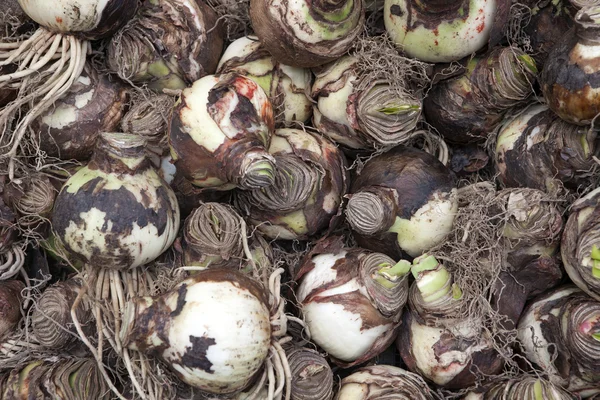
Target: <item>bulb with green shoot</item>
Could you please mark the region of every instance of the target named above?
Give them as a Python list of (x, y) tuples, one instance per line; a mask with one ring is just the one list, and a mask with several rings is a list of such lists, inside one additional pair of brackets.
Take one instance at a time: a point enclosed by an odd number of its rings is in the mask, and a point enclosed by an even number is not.
[(408, 88), (407, 84), (401, 80), (397, 80), (389, 74), (381, 74), (362, 65), (360, 56), (345, 56), (315, 71), (316, 79), (312, 88), (312, 96), (316, 101), (313, 112), (313, 123), (318, 130), (343, 146), (354, 149), (369, 149), (394, 146), (408, 141), (421, 115), (422, 104), (420, 98)]
[(464, 313), (468, 300), (462, 288), (455, 283), (451, 272), (433, 256), (426, 254), (414, 259), (411, 271), (415, 279), (409, 291), (409, 309), (403, 316), (403, 325), (396, 342), (401, 355), (409, 370), (417, 373), (440, 386), (454, 389), (465, 388), (473, 384), (477, 378), (476, 371), (488, 375), (497, 373), (502, 367), (502, 363), (493, 347), (493, 340), (482, 328), (481, 318), (470, 317)]
[(399, 328), (403, 309), (408, 295), (408, 277), (411, 265), (407, 260), (397, 262), (384, 254), (371, 252), (360, 248), (347, 248), (342, 245), (340, 237), (319, 242), (313, 250), (304, 259), (296, 276), (299, 286), (295, 293), (314, 342), (326, 351), (335, 363), (343, 367), (348, 367), (359, 364), (376, 356), (387, 348), (393, 342)]
[(561, 254), (565, 269), (572, 281), (580, 288), (595, 299), (600, 301), (600, 187), (571, 204), (570, 214), (564, 229), (561, 244)]

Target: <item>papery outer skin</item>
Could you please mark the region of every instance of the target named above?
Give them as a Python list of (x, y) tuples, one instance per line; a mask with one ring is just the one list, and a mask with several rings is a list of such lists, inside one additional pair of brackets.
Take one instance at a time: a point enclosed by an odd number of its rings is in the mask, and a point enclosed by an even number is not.
[(286, 350), (286, 354), (290, 368), (292, 378), (291, 391), (292, 393), (291, 400), (331, 400), (333, 395), (334, 385), (334, 376), (332, 370), (325, 357), (316, 351), (305, 347), (300, 347), (294, 346), (290, 350)]
[[(250, 200), (242, 199), (250, 222), (256, 225), (258, 230), (268, 238), (289, 240), (313, 237), (335, 225), (342, 203), (342, 196), (347, 192), (347, 181), (346, 160), (340, 149), (327, 139), (319, 135), (296, 129), (278, 129), (273, 136), (268, 152), (275, 157), (297, 157), (314, 173), (317, 178), (309, 198), (293, 210), (280, 210), (265, 204), (245, 204), (252, 200), (250, 192), (247, 196)], [(243, 193), (239, 197), (247, 197)]]
[(434, 400), (429, 388), (421, 376), (391, 365), (374, 365), (362, 368), (342, 380), (340, 389), (336, 395), (335, 400), (375, 400), (382, 396), (390, 400)]
[(443, 239), (451, 231), (458, 206), (454, 174), (433, 156), (417, 149), (399, 146), (387, 152), (372, 158), (365, 165), (361, 172), (352, 182), (350, 193), (354, 194), (363, 191), (368, 191), (370, 187), (385, 187), (395, 191), (398, 205), (394, 224), (385, 232), (380, 232), (371, 236), (356, 234), (358, 244), (365, 248), (384, 253), (393, 258), (402, 258), (402, 251), (414, 257), (428, 250)]
[(96, 150), (95, 156), (89, 164), (78, 171), (65, 183), (55, 202), (52, 222), (54, 230), (63, 243), (69, 254), (93, 267), (115, 269), (128, 269), (143, 265), (153, 260), (169, 248), (175, 239), (179, 226), (180, 211), (174, 192), (144, 160), (142, 154), (141, 163), (132, 169)]
[(7, 280), (5, 281), (0, 281), (0, 340), (4, 339), (5, 335), (10, 335), (17, 326), (21, 318), (21, 308), (22, 298), (21, 291), (26, 287), (22, 282), (15, 280)]
[(99, 132), (109, 132), (115, 129), (123, 115), (127, 96), (126, 88), (121, 84), (96, 71), (90, 67), (78, 78), (67, 94), (55, 102), (53, 107), (38, 117), (32, 124), (32, 128), (43, 133), (43, 138), (40, 142), (40, 148), (50, 156), (57, 157), (63, 160), (74, 159), (85, 161), (91, 156)]
[(243, 389), (260, 369), (268, 354), (271, 337), (270, 315), (266, 294), (258, 283), (240, 273), (221, 268), (201, 272), (182, 282), (167, 293), (155, 298), (144, 297), (136, 299), (137, 309), (124, 341), (130, 348), (157, 353), (175, 372), (182, 381), (194, 387), (213, 393), (233, 393)]
[(113, 34), (134, 16), (137, 8), (137, 0), (55, 0), (51, 1), (43, 0), (19, 0), (19, 3), (28, 16), (36, 22), (54, 32), (71, 34), (92, 40), (104, 38)]
[(576, 184), (580, 179), (578, 172), (590, 170), (594, 163), (591, 157), (595, 150), (595, 133), (588, 135), (586, 130), (565, 122), (558, 118), (546, 105), (533, 103), (517, 115), (505, 120), (499, 131), (496, 144), (495, 160), (500, 182), (506, 187), (526, 187), (544, 190), (550, 193), (555, 193), (559, 186), (558, 180), (571, 185)]
[[(596, 24), (586, 33), (584, 28), (578, 25), (578, 19), (583, 10), (576, 15), (575, 20), (576, 27), (568, 32), (549, 53), (548, 58), (539, 80), (544, 97), (548, 105), (559, 117), (568, 122), (579, 125), (590, 125), (592, 121), (600, 111), (600, 43), (597, 39), (600, 24)], [(588, 39), (594, 37), (593, 41)]]
[(564, 229), (561, 244), (561, 254), (565, 270), (571, 279), (578, 287), (596, 300), (600, 301), (600, 279), (594, 277), (592, 273), (593, 260), (591, 258), (591, 252), (594, 245), (600, 249), (600, 188), (598, 188), (577, 200), (571, 205), (570, 214)]
[(302, 68), (287, 66), (276, 61), (261, 45), (257, 38), (253, 36), (247, 36), (238, 39), (231, 44), (225, 51), (219, 62), (216, 73), (236, 72), (246, 76), (259, 84), (268, 95), (272, 103), (277, 124), (282, 125), (296, 121), (303, 122), (309, 119), (312, 114), (312, 102), (308, 95), (312, 81), (312, 74), (310, 70)]
[[(363, 29), (365, 15), (362, 1), (349, 0), (323, 1), (291, 0), (251, 0), (250, 12), (252, 25), (256, 34), (269, 52), (279, 61), (287, 65), (298, 67), (315, 67), (336, 59), (343, 55), (351, 46)], [(339, 26), (328, 21), (319, 21), (318, 8), (334, 5), (337, 13), (343, 7), (348, 14), (340, 19)]]
[[(337, 364), (347, 367), (361, 363), (381, 353), (393, 340), (398, 329), (402, 308), (389, 318), (385, 318), (376, 307), (359, 275), (361, 266), (360, 260), (367, 251), (357, 248), (334, 253), (319, 254), (306, 260), (296, 277), (301, 281), (296, 293), (297, 299), (301, 304), (302, 313), (311, 333), (312, 339), (331, 356)], [(399, 289), (407, 291), (407, 286)]]
[(259, 155), (266, 154), (274, 127), (273, 110), (271, 104), (262, 88), (248, 78), (235, 74), (228, 74), (219, 76), (209, 75), (195, 82), (191, 87), (184, 90), (179, 101), (174, 108), (169, 129), (169, 140), (172, 157), (178, 170), (195, 185), (202, 188), (213, 188), (219, 190), (228, 190), (236, 187), (237, 172), (235, 167), (253, 154)]
[(423, 61), (436, 63), (456, 61), (481, 49), (488, 41), (495, 16), (497, 4), (496, 0), (459, 0), (461, 11), (456, 11), (447, 15), (441, 13), (443, 20), (436, 20), (436, 14), (421, 14), (415, 0), (386, 0), (384, 7), (384, 18), (386, 29), (394, 42), (402, 47), (404, 52), (408, 55)]

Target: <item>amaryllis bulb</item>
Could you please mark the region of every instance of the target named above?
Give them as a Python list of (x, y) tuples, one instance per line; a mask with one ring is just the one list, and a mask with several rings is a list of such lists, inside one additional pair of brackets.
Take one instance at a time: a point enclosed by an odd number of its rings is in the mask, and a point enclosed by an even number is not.
[(309, 96), (310, 87), (312, 82), (312, 72), (308, 69), (289, 66), (276, 61), (273, 57), (261, 44), (255, 36), (247, 36), (236, 40), (226, 49), (219, 63), (217, 73), (237, 72), (248, 77), (260, 85), (269, 96), (273, 106), (276, 123), (279, 127), (294, 122), (304, 122), (312, 115), (312, 102)]
[(403, 83), (383, 76), (374, 79), (373, 75), (374, 71), (359, 68), (360, 56), (345, 56), (315, 71), (316, 79), (312, 88), (312, 96), (315, 100), (313, 121), (316, 128), (334, 141), (350, 148), (359, 149), (368, 149), (394, 146), (408, 141), (421, 115), (422, 104), (417, 95), (408, 90)]
[(477, 317), (469, 317), (462, 314), (465, 300), (462, 289), (455, 284), (451, 273), (432, 256), (423, 255), (414, 260), (411, 270), (415, 280), (410, 289), (409, 300), (409, 311), (404, 314), (403, 325), (396, 342), (402, 358), (410, 370), (417, 373), (441, 386), (449, 388), (465, 388), (473, 384), (477, 379), (477, 374), (496, 374), (502, 367), (502, 361), (494, 349), (494, 344), (489, 333), (482, 329), (481, 322)]
[(511, 108), (516, 107), (533, 93), (533, 85), (537, 71), (535, 63), (529, 55), (514, 47), (497, 47), (485, 56), (472, 58), (467, 65), (467, 69), (463, 76), (438, 82), (427, 94), (424, 101), (424, 112), (428, 123), (432, 124), (448, 141), (468, 144), (478, 140), (483, 142), (502, 120), (502, 116)]
[(393, 340), (397, 332), (401, 315), (407, 296), (407, 278), (411, 263), (404, 261), (396, 262), (383, 254), (370, 252), (359, 248), (339, 248), (320, 253), (315, 249), (303, 263), (296, 278), (301, 283), (296, 292), (305, 321), (309, 328), (313, 340), (330, 355), (337, 364), (347, 367), (361, 363), (381, 353)]
[(236, 199), (239, 208), (248, 215), (249, 222), (257, 226), (258, 230), (271, 239), (303, 239), (317, 236), (335, 226), (337, 221), (336, 217), (342, 204), (342, 196), (346, 193), (347, 183), (346, 160), (340, 149), (327, 139), (319, 135), (298, 129), (280, 129), (275, 131), (268, 152), (274, 157), (277, 167), (275, 171), (274, 184), (267, 188), (238, 192)]
[(476, 52), (486, 45), (490, 37), (499, 2), (492, 0), (457, 0), (435, 1), (403, 0), (386, 0), (384, 7), (384, 17), (386, 30), (397, 45), (402, 46), (403, 51), (408, 55), (423, 61), (437, 63), (455, 61)]
[(495, 156), (498, 178), (505, 187), (528, 187), (556, 193), (562, 183), (569, 185), (576, 185), (582, 182), (595, 163), (592, 158), (596, 150), (595, 146), (596, 132), (563, 121), (544, 104), (533, 103), (515, 116), (507, 117), (500, 128), (497, 138)]
[(214, 73), (223, 47), (223, 33), (216, 14), (203, 0), (154, 0), (143, 2), (135, 18), (112, 38), (108, 46), (107, 60), (110, 69), (123, 79), (140, 84), (146, 84), (150, 88), (160, 93), (165, 89), (183, 89), (204, 76)]
[(25, 286), (22, 282), (15, 280), (6, 280), (4, 281), (0, 281), (0, 341), (12, 333), (21, 319), (21, 310), (23, 297), (21, 293)]
[(137, 0), (57, 0), (53, 1), (39, 0), (19, 0), (20, 5), (30, 18), (42, 26), (53, 32), (72, 34), (87, 39), (99, 39), (109, 36), (117, 31), (122, 26), (135, 14), (137, 7)]
[(597, 3), (583, 8), (575, 15), (575, 29), (568, 32), (549, 53), (548, 59), (540, 77), (540, 85), (548, 106), (561, 118), (567, 122), (579, 125), (590, 125), (600, 111), (600, 90), (598, 86), (596, 77), (600, 70), (598, 66), (600, 46), (599, 34), (600, 30), (600, 7)]
[(250, 79), (238, 74), (231, 73), (217, 76), (211, 74), (197, 81), (190, 87), (184, 90), (172, 113), (169, 129), (169, 140), (172, 156), (178, 171), (182, 172), (185, 177), (198, 187), (227, 190), (237, 187), (245, 189), (255, 189), (272, 185), (274, 178), (274, 159), (267, 151), (274, 128), (273, 109), (267, 95), (261, 87)]
[(157, 354), (176, 374), (185, 383), (208, 392), (219, 394), (235, 393), (247, 386), (263, 364), (268, 354), (271, 336), (270, 311), (265, 291), (257, 282), (237, 272), (226, 269), (211, 269), (194, 275), (161, 296), (137, 298), (127, 309), (121, 337), (124, 344), (133, 349)]
[(570, 208), (570, 213), (562, 236), (561, 253), (564, 267), (572, 281), (581, 289), (600, 302), (600, 187), (574, 202)]
[(345, 214), (348, 223), (356, 235), (359, 244), (374, 251), (381, 251), (393, 257), (401, 257), (404, 252), (413, 257), (420, 255), (442, 241), (452, 228), (458, 206), (454, 174), (433, 156), (429, 154), (411, 147), (399, 146), (387, 152), (371, 158), (353, 181)]
[(314, 67), (336, 59), (346, 53), (363, 29), (364, 19), (363, 1), (351, 0), (318, 0), (314, 1), (302, 0), (251, 0), (250, 14), (253, 29), (261, 42), (265, 47), (277, 60), (290, 66), (303, 67)]
[(40, 142), (40, 148), (50, 156), (59, 158), (63, 160), (75, 159), (83, 161), (88, 160), (92, 153), (99, 133), (113, 131), (118, 125), (120, 120), (123, 115), (127, 99), (127, 92), (125, 86), (104, 74), (100, 74), (95, 68), (88, 64), (81, 75), (66, 94), (59, 100), (55, 102), (53, 107), (38, 117), (32, 124), (33, 129), (46, 133)]
[(54, 230), (70, 255), (96, 268), (128, 269), (148, 263), (164, 252), (174, 241), (179, 225), (179, 208), (174, 192), (151, 166), (145, 155), (144, 147), (145, 141), (139, 136), (121, 133), (102, 133), (98, 146), (90, 162), (67, 180), (56, 200), (52, 220)]

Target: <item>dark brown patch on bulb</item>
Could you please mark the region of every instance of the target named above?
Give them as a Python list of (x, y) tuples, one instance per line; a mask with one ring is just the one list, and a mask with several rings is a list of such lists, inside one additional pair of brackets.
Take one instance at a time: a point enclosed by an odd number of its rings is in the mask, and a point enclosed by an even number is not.
[(216, 344), (215, 339), (202, 336), (203, 337), (198, 337), (191, 335), (189, 336), (192, 346), (186, 347), (186, 352), (182, 355), (180, 364), (185, 367), (190, 368), (197, 368), (201, 369), (207, 373), (213, 374), (215, 372), (211, 370), (213, 365), (208, 358), (207, 355), (208, 348)]
[[(138, 0), (109, 0), (101, 11), (101, 15), (97, 26), (92, 29), (85, 32), (77, 32), (77, 36), (90, 40), (95, 40), (105, 38), (110, 36), (117, 32), (122, 27), (133, 18), (137, 11)], [(80, 13), (78, 6), (73, 8), (74, 18)]]
[(179, 287), (177, 291), (178, 292), (177, 299), (176, 308), (170, 314), (172, 318), (178, 316), (181, 312), (186, 303), (185, 299), (187, 294), (187, 285), (186, 283), (182, 283)]

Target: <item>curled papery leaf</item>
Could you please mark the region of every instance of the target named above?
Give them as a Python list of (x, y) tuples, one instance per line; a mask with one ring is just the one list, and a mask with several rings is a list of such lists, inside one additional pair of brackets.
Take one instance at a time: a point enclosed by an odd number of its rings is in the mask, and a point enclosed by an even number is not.
[(421, 115), (421, 102), (415, 94), (411, 93), (401, 80), (394, 81), (390, 78), (379, 77), (375, 71), (359, 68), (360, 56), (346, 56), (316, 71), (316, 79), (312, 89), (312, 97), (316, 99), (313, 121), (317, 128), (333, 140), (348, 147), (358, 149), (369, 149), (381, 147), (389, 147), (403, 143), (409, 140), (418, 120)]
[(69, 358), (50, 361), (32, 361), (12, 370), (5, 377), (3, 396), (8, 399), (25, 398), (78, 399), (89, 399), (108, 400), (111, 394), (98, 368), (96, 361), (92, 359)]
[(467, 65), (465, 74), (457, 78), (442, 81), (433, 86), (424, 99), (424, 112), (428, 123), (432, 124), (446, 139), (453, 142), (470, 143), (476, 140), (485, 140), (501, 121), (504, 114), (508, 109), (517, 106), (533, 93), (533, 85), (537, 71), (535, 64), (532, 58), (519, 49), (510, 47), (498, 47), (485, 56), (471, 59)]
[(344, 378), (341, 382), (341, 386), (335, 400), (433, 400), (433, 396), (425, 381), (418, 375), (394, 366), (388, 365), (375, 365), (362, 368), (356, 372)]
[(13, 330), (17, 325), (21, 318), (21, 306), (22, 298), (21, 291), (26, 287), (22, 282), (14, 280), (7, 281), (0, 281), (0, 341), (7, 335), (11, 334)]
[(592, 157), (596, 149), (595, 140), (597, 135), (595, 131), (581, 128), (563, 121), (545, 105), (533, 103), (522, 112), (505, 120), (499, 131), (496, 144), (495, 160), (500, 182), (506, 187), (527, 187), (545, 190), (550, 193), (555, 193), (562, 183), (575, 186), (582, 182), (595, 163)]
[[(71, 279), (66, 281), (57, 283), (49, 287), (45, 290), (37, 301), (31, 316), (32, 331), (39, 343), (46, 348), (57, 349), (61, 349), (73, 342), (77, 339), (71, 316), (71, 309), (81, 289), (81, 281), (75, 279)], [(78, 322), (83, 326), (89, 324), (91, 320), (91, 313), (87, 305), (83, 301), (76, 310)]]
[(272, 55), (264, 48), (255, 36), (246, 36), (235, 41), (227, 48), (220, 61), (217, 69), (217, 73), (237, 72), (248, 77), (260, 85), (268, 95), (273, 106), (276, 124), (280, 126), (295, 122), (304, 122), (312, 115), (312, 101), (309, 96), (310, 89), (312, 82), (312, 74), (309, 69), (294, 67), (283, 64), (274, 59)]
[(40, 173), (34, 173), (24, 178), (20, 184), (12, 182), (5, 187), (4, 194), (5, 202), (15, 210), (20, 217), (19, 223), (26, 226), (38, 224), (40, 219), (49, 217), (53, 208), (55, 199), (57, 195), (57, 191), (50, 181), (48, 177)]
[(80, 160), (88, 160), (92, 154), (99, 132), (113, 131), (118, 125), (119, 121), (123, 115), (127, 98), (127, 91), (124, 85), (111, 78), (106, 74), (101, 74), (92, 66), (88, 64), (81, 75), (65, 95), (53, 104), (55, 105), (35, 119), (32, 124), (33, 129), (44, 133), (40, 139), (40, 148), (50, 156), (59, 158), (63, 160), (75, 159)]
[(221, 190), (227, 190), (237, 187), (248, 190), (269, 186), (273, 183), (275, 171), (273, 157), (267, 153), (274, 127), (273, 110), (267, 95), (261, 87), (250, 79), (235, 73), (216, 76), (210, 75), (199, 80), (183, 91), (180, 99), (173, 111), (169, 128), (169, 141), (172, 155), (177, 169), (196, 186)]
[(573, 282), (580, 288), (597, 300), (600, 300), (600, 187), (571, 204), (570, 213), (562, 236), (561, 251), (563, 263), (566, 271)]
[(518, 339), (526, 358), (536, 364), (546, 372), (551, 382), (562, 386), (573, 394), (587, 397), (599, 393), (600, 373), (596, 357), (599, 350), (598, 339), (600, 312), (600, 304), (573, 285), (565, 285), (543, 294), (532, 301), (522, 314), (518, 326)]
[(375, 254), (363, 249), (357, 248), (344, 249), (329, 245), (330, 239), (319, 244), (305, 259), (301, 265), (296, 277), (300, 284), (296, 293), (306, 323), (310, 330), (312, 339), (331, 356), (335, 363), (344, 367), (356, 365), (378, 355), (392, 342), (397, 332), (408, 288), (408, 274), (410, 263), (403, 261), (397, 263), (383, 254)]
[(364, 19), (363, 1), (351, 0), (318, 0), (314, 1), (302, 0), (298, 1), (286, 0), (251, 0), (250, 14), (252, 25), (256, 34), (265, 47), (278, 61), (292, 66), (303, 67), (314, 67), (336, 59), (346, 53), (363, 29)]
[(243, 256), (243, 235), (247, 235), (242, 218), (231, 206), (218, 203), (204, 203), (197, 207), (185, 221), (183, 233), (184, 241), (184, 265), (195, 265), (205, 267), (219, 267), (239, 264)]
[(167, 132), (169, 119), (169, 115), (175, 103), (175, 99), (171, 96), (165, 95), (157, 95), (147, 94), (146, 97), (142, 97), (133, 100), (133, 104), (121, 120), (121, 127), (124, 132), (143, 136), (146, 140), (147, 149), (155, 153), (159, 156), (163, 155), (168, 149), (168, 141)]
[(292, 377), (292, 400), (330, 400), (333, 395), (333, 386), (334, 382), (332, 370), (325, 358), (315, 351), (307, 348), (295, 348), (287, 353), (288, 361)]
[(107, 57), (110, 68), (123, 79), (137, 83), (144, 83), (154, 90), (160, 92), (164, 89), (182, 89), (204, 76), (214, 73), (223, 47), (223, 34), (214, 11), (201, 0), (157, 0), (143, 2), (136, 17), (112, 38), (109, 44)]
[(495, 384), (486, 390), (482, 395), (482, 399), (489, 400), (535, 399), (538, 400), (573, 400), (573, 395), (559, 386), (553, 384), (546, 379), (529, 376), (519, 377)]
[(327, 139), (315, 134), (296, 129), (279, 129), (274, 134), (269, 151), (275, 159), (277, 166), (273, 185), (263, 189), (239, 192), (236, 199), (239, 208), (247, 214), (250, 221), (266, 236), (273, 239), (302, 239), (315, 236), (334, 224), (346, 189), (346, 161), (340, 150)]

